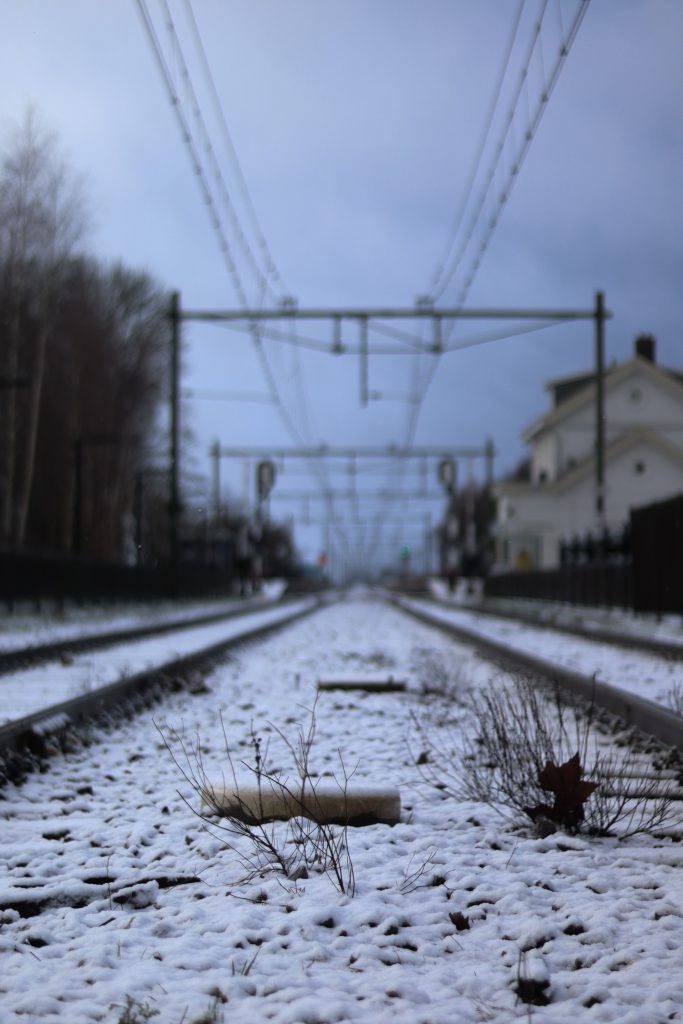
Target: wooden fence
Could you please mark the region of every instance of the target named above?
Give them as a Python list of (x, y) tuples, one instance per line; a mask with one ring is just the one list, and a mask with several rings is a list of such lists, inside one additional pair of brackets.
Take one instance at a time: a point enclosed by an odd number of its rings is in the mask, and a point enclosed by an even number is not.
[(651, 611), (663, 614), (668, 613), (683, 614), (683, 494), (666, 501), (631, 511), (631, 536), (634, 555), (633, 562), (633, 580), (634, 610), (639, 611)]
[(23, 551), (0, 551), (0, 602), (10, 611), (17, 605), (30, 602), (38, 606), (46, 602), (65, 603), (69, 602), (139, 600), (157, 600), (175, 595), (190, 598), (229, 594), (234, 586), (232, 575), (213, 566), (193, 565), (180, 565), (178, 580), (173, 580), (169, 567), (133, 566), (99, 561), (67, 554)]
[(556, 569), (515, 572), (491, 576), (485, 581), (484, 594), (491, 597), (517, 597), (537, 600), (556, 601), (585, 606), (606, 606), (658, 614), (683, 614), (683, 494), (662, 502), (632, 510), (630, 520), (631, 556), (628, 561), (596, 561), (562, 566)]

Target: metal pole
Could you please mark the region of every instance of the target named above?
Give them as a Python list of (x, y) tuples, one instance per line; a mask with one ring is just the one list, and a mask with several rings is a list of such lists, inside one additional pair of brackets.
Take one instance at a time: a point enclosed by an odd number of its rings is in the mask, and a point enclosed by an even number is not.
[(387, 319), (424, 319), (437, 320), (489, 319), (496, 320), (508, 319), (523, 320), (590, 320), (595, 313), (591, 310), (521, 308), (464, 308), (460, 306), (443, 308), (429, 307), (398, 308), (394, 307), (362, 307), (305, 309), (301, 308), (204, 310), (183, 310), (182, 320), (231, 321), (255, 322), (278, 320), (317, 320), (348, 321)]
[(326, 557), (326, 570), (329, 577), (332, 578), (332, 555), (331, 526), (329, 516), (329, 514), (326, 519), (325, 529), (324, 546)]
[(137, 470), (135, 478), (134, 505), (135, 535), (135, 551), (136, 565), (140, 566), (143, 561), (143, 486), (143, 474), (141, 470)]
[(179, 514), (180, 510), (179, 495), (179, 398), (180, 352), (179, 335), (180, 313), (180, 300), (178, 291), (171, 294), (170, 314), (171, 328), (170, 405), (170, 493), (169, 510), (171, 585), (171, 597), (177, 597), (179, 589)]
[(220, 444), (218, 440), (215, 440), (211, 448), (210, 454), (213, 461), (213, 506), (214, 516), (218, 519), (220, 515)]
[(369, 398), (368, 389), (368, 319), (365, 315), (360, 318), (360, 402), (363, 407), (367, 406)]
[(492, 438), (487, 438), (485, 444), (485, 465), (486, 487), (489, 492), (493, 486), (494, 472), (494, 460), (495, 452), (494, 443)]
[(74, 443), (74, 483), (72, 545), (72, 549), (75, 554), (81, 554), (82, 538), (82, 488), (83, 466), (83, 441), (79, 436)]
[(431, 571), (431, 560), (430, 556), (431, 552), (431, 516), (429, 512), (426, 512), (424, 518), (424, 537), (423, 560), (423, 570), (425, 575), (429, 575)]
[(595, 297), (595, 311), (594, 315), (595, 325), (596, 385), (596, 450), (595, 454), (596, 514), (597, 525), (600, 529), (604, 525), (605, 507), (604, 453), (604, 330), (605, 321), (604, 293), (598, 290)]
[(485, 444), (486, 461), (485, 466), (485, 525), (483, 546), (485, 562), (482, 570), (486, 576), (489, 568), (494, 559), (492, 536), (492, 526), (494, 519), (494, 498), (493, 494), (494, 472), (494, 461), (495, 451), (493, 439), (488, 437)]

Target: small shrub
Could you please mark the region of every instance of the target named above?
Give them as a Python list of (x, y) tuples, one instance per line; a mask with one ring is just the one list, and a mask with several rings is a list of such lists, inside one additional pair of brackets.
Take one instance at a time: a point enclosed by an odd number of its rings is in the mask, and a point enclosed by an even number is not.
[(236, 968), (234, 961), (232, 962), (231, 971), (232, 976), (240, 975), (245, 977), (249, 975), (261, 950), (259, 948), (251, 959), (244, 961), (239, 968)]
[(464, 690), (462, 674), (459, 667), (452, 664), (452, 660), (447, 657), (445, 653), (437, 649), (427, 648), (419, 648), (414, 661), (414, 672), (419, 681), (419, 692), (422, 697), (432, 699), (444, 699), (450, 702), (457, 701)]
[(667, 694), (668, 702), (670, 708), (679, 715), (683, 715), (683, 685), (680, 681), (676, 681)]
[[(192, 811), (200, 818), (211, 835), (220, 840), (242, 865), (243, 873), (237, 884), (249, 881), (274, 871), (280, 873), (295, 883), (315, 872), (326, 874), (340, 892), (353, 895), (355, 888), (354, 870), (348, 846), (348, 826), (345, 820), (338, 825), (312, 820), (307, 816), (309, 808), (316, 803), (317, 776), (310, 763), (316, 728), (316, 709), (314, 704), (306, 729), (299, 725), (295, 740), (289, 740), (279, 728), (270, 726), (284, 742), (293, 762), (294, 778), (270, 765), (268, 749), (252, 726), (250, 734), (251, 759), (236, 762), (253, 780), (260, 795), (277, 794), (288, 807), (301, 808), (302, 813), (285, 821), (267, 820), (262, 813), (256, 821), (252, 809), (239, 799), (235, 810), (227, 812), (222, 808), (220, 797), (206, 771), (199, 737), (189, 741), (178, 731), (167, 727), (168, 737), (156, 726), (175, 764), (200, 801), (199, 812), (180, 794)], [(235, 791), (239, 792), (235, 760), (221, 716), (226, 761)], [(348, 773), (339, 751), (340, 774), (331, 780), (339, 786), (344, 799), (352, 773)]]
[[(626, 745), (617, 755), (608, 740), (608, 753), (602, 752), (594, 705), (583, 707), (564, 696), (560, 688), (543, 688), (526, 677), (497, 681), (471, 699), (468, 719), (441, 726), (442, 718), (413, 718), (421, 753), (417, 767), (425, 779), (448, 796), (482, 802), (535, 822), (541, 835), (560, 827), (571, 832), (580, 830), (597, 835), (617, 834), (622, 838), (666, 826), (673, 819), (677, 786), (675, 781), (638, 771), (637, 755)], [(546, 802), (549, 791), (556, 796), (552, 805)]]
[(142, 1022), (149, 1021), (151, 1018), (159, 1015), (159, 1011), (153, 1008), (147, 1003), (140, 1002), (127, 994), (124, 1008), (118, 1019), (117, 1024), (142, 1024)]
[(191, 1019), (188, 1024), (221, 1024), (224, 1020), (224, 1015), (220, 1005), (228, 1000), (221, 993), (214, 996), (209, 1006), (199, 1016)]
[(551, 1002), (550, 993), (550, 977), (543, 960), (537, 957), (530, 956), (520, 951), (516, 974), (513, 980), (513, 989), (519, 1001), (528, 1005), (545, 1006)]

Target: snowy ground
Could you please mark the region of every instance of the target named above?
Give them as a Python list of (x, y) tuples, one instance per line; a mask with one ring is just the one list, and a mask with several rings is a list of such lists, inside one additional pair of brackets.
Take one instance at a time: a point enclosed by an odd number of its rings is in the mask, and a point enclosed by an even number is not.
[(39, 644), (62, 641), (107, 631), (121, 630), (146, 626), (238, 610), (246, 605), (277, 599), (285, 592), (284, 581), (274, 580), (266, 583), (261, 593), (252, 596), (247, 600), (237, 597), (216, 601), (194, 601), (181, 604), (175, 601), (105, 605), (89, 604), (85, 606), (70, 605), (60, 608), (49, 606), (38, 613), (28, 605), (10, 614), (0, 614), (0, 652)]
[(58, 661), (36, 665), (9, 675), (0, 676), (0, 725), (60, 703), (118, 680), (123, 677), (161, 666), (178, 657), (189, 655), (217, 643), (240, 636), (261, 626), (282, 621), (315, 603), (313, 598), (304, 598), (299, 601), (251, 611), (225, 621), (184, 629), (171, 635), (163, 635), (76, 655), (64, 662)]
[[(441, 611), (430, 603), (412, 599), (414, 604), (444, 621), (454, 623), (518, 649), (524, 650), (634, 693), (677, 711), (683, 706), (683, 663), (632, 650), (618, 650), (613, 646), (486, 615), (479, 615), (467, 602), (480, 599), (478, 593), (469, 596), (463, 580), (453, 596), (441, 580), (432, 580), (433, 595), (444, 605)], [(117, 680), (121, 675), (150, 668), (178, 654), (193, 651), (223, 635), (226, 628), (220, 625), (187, 630), (171, 643), (163, 637), (130, 643), (120, 649), (80, 654), (67, 665), (39, 666), (0, 678), (0, 724)], [(99, 607), (38, 615), (31, 613), (0, 617), (0, 650), (119, 629), (171, 621), (247, 607), (244, 601), (237, 598), (221, 602), (161, 603), (110, 609)], [(578, 608), (549, 604), (543, 606), (543, 615), (549, 622), (593, 625), (680, 642), (683, 651), (683, 621), (673, 615), (661, 621), (616, 610)], [(282, 581), (269, 581), (260, 596), (249, 600), (249, 605), (276, 599), (284, 592)], [(227, 628), (235, 635), (243, 627), (235, 625)], [(251, 616), (242, 622), (258, 621)], [(502, 608), (510, 603), (498, 602)]]
[[(0, 801), (0, 951), (0, 1020), (5, 1024), (143, 1021), (154, 1011), (162, 1024), (373, 1022), (412, 1024), (528, 1020), (556, 1024), (583, 1021), (656, 1024), (683, 1019), (683, 848), (673, 839), (576, 837), (557, 833), (541, 840), (480, 804), (462, 803), (424, 784), (415, 765), (412, 717), (435, 709), (420, 691), (435, 674), (461, 691), (481, 688), (499, 673), (466, 649), (378, 602), (357, 599), (329, 608), (266, 640), (241, 646), (208, 678), (209, 694), (178, 694), (113, 733), (95, 733), (96, 745), (51, 763), (49, 773), (5, 790)], [(200, 739), (206, 774), (218, 781), (227, 767), (219, 711), (236, 758), (253, 759), (255, 735), (275, 766), (289, 772), (292, 761), (275, 727), (294, 739), (298, 723), (307, 726), (318, 676), (386, 670), (409, 680), (406, 694), (323, 693), (317, 703), (313, 769), (339, 774), (339, 754), (356, 781), (399, 786), (404, 801), (401, 824), (350, 829), (348, 841), (356, 892), (341, 894), (327, 875), (314, 873), (296, 882), (270, 874), (240, 885), (249, 843), (238, 839), (236, 854), (206, 832), (177, 790), (196, 808), (196, 794), (179, 778), (151, 718)], [(513, 988), (524, 971), (549, 982), (547, 1007), (519, 1002)], [(464, 708), (449, 704), (450, 727), (466, 722)]]
[[(462, 604), (445, 603), (437, 608), (432, 602), (404, 598), (404, 603), (425, 611), (439, 621), (449, 622), (518, 650), (524, 651), (588, 676), (636, 694), (666, 707), (678, 710), (683, 706), (683, 661), (676, 661), (632, 649), (620, 649), (607, 643), (574, 637), (549, 628), (535, 628), (513, 620), (479, 614)], [(636, 632), (630, 617), (612, 615), (610, 620), (615, 627), (627, 632)], [(683, 654), (683, 636), (672, 619), (669, 623), (667, 638), (680, 641)], [(561, 613), (557, 612), (558, 621), (562, 621)], [(590, 618), (595, 622), (595, 611)]]
[[(588, 630), (595, 628), (612, 630), (638, 636), (683, 644), (683, 616), (673, 614), (661, 615), (646, 613), (637, 613), (625, 609), (604, 607), (588, 607), (558, 602), (542, 602), (520, 598), (486, 598), (486, 607), (493, 610), (527, 612), (544, 619), (548, 623), (560, 625), (575, 625)], [(443, 579), (433, 578), (428, 582), (432, 596), (445, 603), (460, 606), (473, 605), (482, 600), (482, 590), (480, 581), (460, 580), (452, 594)]]

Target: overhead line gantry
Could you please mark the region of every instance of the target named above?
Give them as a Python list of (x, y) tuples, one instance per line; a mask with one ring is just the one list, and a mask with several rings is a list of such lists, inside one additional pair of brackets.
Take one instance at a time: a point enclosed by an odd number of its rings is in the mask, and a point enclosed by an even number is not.
[[(178, 419), (180, 358), (179, 353), (179, 330), (181, 321), (197, 321), (223, 323), (246, 323), (257, 329), (258, 324), (276, 320), (293, 322), (314, 320), (329, 321), (333, 329), (331, 348), (332, 355), (345, 352), (341, 336), (341, 325), (345, 320), (359, 324), (360, 347), (361, 403), (368, 404), (368, 358), (371, 353), (368, 336), (368, 326), (372, 321), (405, 320), (431, 321), (433, 329), (433, 344), (429, 350), (435, 355), (443, 354), (442, 323), (471, 320), (544, 321), (548, 324), (589, 320), (594, 322), (596, 381), (596, 452), (595, 503), (597, 520), (602, 521), (604, 514), (604, 338), (605, 322), (613, 315), (605, 309), (603, 292), (597, 291), (593, 309), (501, 308), (436, 307), (428, 296), (421, 299), (412, 307), (337, 307), (301, 308), (290, 298), (282, 301), (278, 308), (207, 310), (182, 309), (178, 293), (173, 294), (170, 308), (172, 357), (171, 362), (171, 501), (171, 557), (174, 564), (178, 563), (178, 519), (180, 506), (178, 484), (179, 442)], [(306, 450), (314, 457), (330, 457), (333, 449), (312, 447)], [(402, 450), (377, 449), (377, 454), (385, 458)], [(455, 450), (447, 449), (443, 454), (452, 455)], [(268, 449), (272, 458), (276, 450)], [(403, 449), (414, 454), (416, 449)]]

